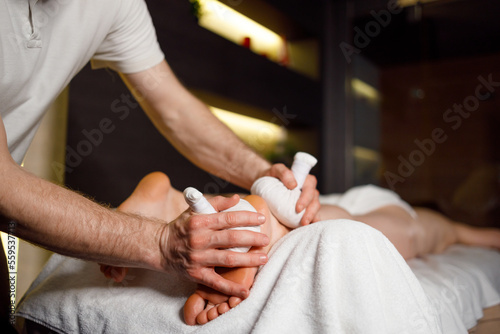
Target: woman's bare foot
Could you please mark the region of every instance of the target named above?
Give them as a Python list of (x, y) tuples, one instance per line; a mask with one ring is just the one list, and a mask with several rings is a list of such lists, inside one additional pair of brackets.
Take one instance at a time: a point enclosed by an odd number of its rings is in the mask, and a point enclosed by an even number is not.
[[(164, 173), (158, 172), (154, 172), (145, 176), (139, 183), (133, 192), (117, 209), (124, 212), (137, 214), (163, 220), (169, 222), (173, 220), (189, 207), (184, 200), (182, 193), (172, 187), (169, 179)], [(113, 279), (117, 282), (121, 282), (126, 276), (128, 269), (121, 267), (115, 267), (107, 265), (101, 265), (100, 269), (107, 278)]]
[[(238, 305), (242, 300), (239, 298), (222, 294), (212, 289), (199, 285), (198, 289), (189, 297), (184, 306), (184, 318), (186, 323), (190, 325), (200, 324), (204, 324), (214, 319)], [(261, 227), (261, 232), (267, 234), (270, 239), (270, 244), (263, 248), (254, 247), (248, 252), (264, 252), (268, 253), (274, 243), (290, 231), (289, 229), (279, 223), (276, 219), (270, 212), (265, 201), (260, 196), (250, 195), (244, 198), (259, 212), (266, 216), (266, 222)], [(258, 267), (244, 267), (240, 268), (217, 268), (216, 271), (225, 278), (244, 285), (249, 288), (253, 285), (254, 280), (258, 270)]]

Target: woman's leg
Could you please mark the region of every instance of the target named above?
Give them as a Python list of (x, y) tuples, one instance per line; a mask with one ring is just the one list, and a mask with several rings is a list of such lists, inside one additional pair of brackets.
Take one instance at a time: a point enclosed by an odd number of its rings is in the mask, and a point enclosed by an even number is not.
[(491, 248), (500, 250), (500, 230), (496, 228), (480, 228), (453, 221), (441, 214), (431, 210), (423, 208), (415, 208), (418, 217), (417, 221), (421, 230), (426, 231), (427, 235), (425, 239), (426, 242), (422, 242), (421, 249), (427, 253), (438, 253), (443, 251), (452, 244), (457, 243), (472, 246)]
[(354, 220), (362, 222), (380, 231), (388, 238), (405, 260), (413, 258), (419, 255), (421, 250), (418, 243), (424, 238), (417, 222), (406, 210), (398, 206), (390, 205), (378, 209), (363, 215), (354, 216)]
[(442, 252), (452, 244), (459, 243), (467, 245), (500, 249), (500, 230), (491, 228), (478, 228), (455, 222), (436, 212), (425, 208), (414, 208), (416, 214), (415, 218), (400, 206), (394, 205), (386, 206), (362, 215), (351, 216), (344, 210), (338, 207), (329, 205), (323, 205), (318, 215), (322, 220), (344, 218), (351, 219), (362, 222), (382, 232), (393, 244), (401, 255), (407, 260), (412, 258), (429, 254)]

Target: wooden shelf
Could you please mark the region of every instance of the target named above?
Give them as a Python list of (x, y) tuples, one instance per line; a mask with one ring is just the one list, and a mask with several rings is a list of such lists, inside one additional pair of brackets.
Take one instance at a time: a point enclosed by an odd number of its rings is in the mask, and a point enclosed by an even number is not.
[[(314, 80), (273, 62), (225, 39), (199, 26), (189, 10), (189, 1), (177, 1), (151, 2), (155, 6), (152, 15), (160, 43), (166, 55), (167, 61), (184, 84), (193, 89), (208, 91), (264, 109), (269, 111), (271, 118), (273, 108), (281, 109), (286, 106), (289, 112), (297, 116), (292, 120), (291, 125), (308, 126), (316, 125), (319, 120), (320, 104), (320, 83)], [(171, 13), (168, 20), (165, 19), (164, 13)]]
[(196, 14), (199, 25), (214, 33), (227, 39), (238, 45), (242, 45), (259, 55), (265, 55), (269, 59), (290, 69), (313, 79), (319, 79), (319, 45), (318, 34), (309, 34), (296, 22), (268, 3), (261, 0), (246, 1), (190, 0), (199, 7)]

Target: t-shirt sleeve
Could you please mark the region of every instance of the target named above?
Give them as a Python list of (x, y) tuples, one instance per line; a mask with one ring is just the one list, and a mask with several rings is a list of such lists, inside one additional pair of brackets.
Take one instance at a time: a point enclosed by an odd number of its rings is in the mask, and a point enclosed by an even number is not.
[(151, 18), (144, 0), (120, 0), (117, 12), (110, 30), (105, 39), (98, 48), (91, 61), (93, 68), (99, 68), (108, 67), (116, 71), (123, 73), (133, 73), (142, 71), (152, 67), (158, 64), (164, 59), (164, 55), (159, 45)]

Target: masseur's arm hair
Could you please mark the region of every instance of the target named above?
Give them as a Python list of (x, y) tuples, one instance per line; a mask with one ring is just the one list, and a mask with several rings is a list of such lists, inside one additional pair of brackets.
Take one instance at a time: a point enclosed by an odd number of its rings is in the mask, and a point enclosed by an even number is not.
[[(192, 215), (186, 212), (170, 223), (112, 210), (99, 205), (73, 192), (32, 175), (16, 164), (9, 153), (3, 121), (0, 117), (0, 229), (51, 250), (62, 254), (110, 265), (126, 267), (138, 267), (162, 271), (173, 270), (196, 281), (226, 294), (246, 298), (249, 292), (247, 288), (237, 283), (224, 279), (213, 270), (214, 266), (238, 267), (243, 266), (259, 266), (268, 261), (264, 254), (241, 254), (217, 249), (242, 246), (253, 246), (262, 247), (269, 243), (268, 236), (248, 231), (229, 231), (225, 229), (232, 227), (259, 225), (263, 223), (258, 214), (247, 212), (241, 213), (237, 216), (233, 213), (219, 213), (208, 216)], [(225, 199), (221, 197), (213, 200), (215, 210), (223, 210), (236, 204), (235, 199)], [(234, 237), (233, 233), (238, 233), (238, 238)], [(195, 239), (197, 247), (193, 246)], [(16, 223), (10, 224), (13, 219)]]
[[(159, 246), (160, 229), (164, 227), (164, 222), (141, 218), (137, 216), (113, 211), (97, 204), (71, 191), (34, 176), (25, 170), (12, 159), (7, 146), (7, 138), (2, 119), (0, 117), (0, 229), (59, 253), (84, 259), (122, 266), (139, 266), (157, 270), (161, 268)], [(10, 224), (11, 219), (16, 222)]]
[(244, 188), (249, 189), (256, 178), (260, 176), (272, 166), (247, 146), (228, 128), (213, 115), (205, 105), (184, 88), (165, 61), (152, 68), (138, 73), (120, 75), (157, 128), (178, 150), (192, 162), (205, 170)]

